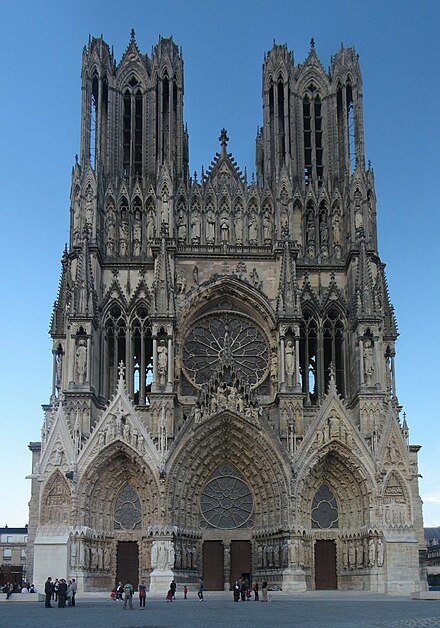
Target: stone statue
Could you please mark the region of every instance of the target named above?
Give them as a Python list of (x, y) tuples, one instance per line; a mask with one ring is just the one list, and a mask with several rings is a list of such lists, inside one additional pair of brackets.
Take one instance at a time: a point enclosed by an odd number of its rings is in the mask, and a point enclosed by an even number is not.
[(169, 224), (169, 215), (170, 205), (169, 194), (167, 186), (165, 185), (162, 190), (162, 194), (161, 215), (161, 224)]
[(241, 245), (243, 242), (243, 215), (241, 211), (238, 211), (236, 215), (234, 220), (235, 228), (235, 241), (237, 245)]
[(141, 214), (139, 210), (136, 210), (134, 215), (133, 234), (133, 256), (139, 256), (141, 253), (142, 231), (142, 227)]
[(264, 215), (263, 222), (263, 237), (265, 244), (270, 243), (271, 239), (271, 221), (270, 216), (268, 212), (267, 211)]
[(185, 217), (183, 210), (181, 210), (178, 217), (177, 226), (177, 238), (179, 243), (185, 243), (186, 241), (187, 233), (187, 229)]
[(199, 212), (196, 210), (192, 212), (191, 223), (191, 240), (192, 244), (200, 244), (200, 229), (201, 229)]
[(382, 567), (384, 563), (384, 550), (383, 543), (381, 538), (379, 538), (377, 542), (377, 563), (378, 567)]
[(155, 235), (154, 215), (154, 211), (155, 210), (151, 209), (148, 212), (147, 216), (146, 233), (146, 238), (149, 243), (150, 241), (154, 239)]
[(315, 255), (315, 249), (316, 229), (314, 223), (313, 217), (310, 216), (307, 223), (307, 229), (306, 233), (307, 247), (308, 255), (313, 258)]
[(374, 364), (374, 358), (372, 342), (367, 339), (364, 343), (363, 355), (364, 369), (364, 381), (367, 386), (373, 386)]
[(371, 537), (368, 542), (368, 566), (373, 567), (375, 563), (375, 553), (376, 553), (374, 541)]
[(106, 242), (106, 254), (110, 256), (114, 255), (115, 249), (115, 221), (113, 213), (109, 211), (106, 223), (106, 229), (107, 233)]
[(77, 546), (75, 542), (74, 541), (71, 545), (70, 550), (70, 564), (72, 569), (76, 568), (77, 556)]
[(77, 383), (81, 385), (85, 384), (87, 372), (87, 344), (85, 339), (79, 339), (76, 352), (76, 365)]
[(294, 383), (295, 363), (295, 348), (293, 340), (288, 339), (286, 343), (285, 350), (285, 364), (286, 384), (291, 387)]
[(221, 218), (220, 233), (221, 231), (221, 241), (225, 243), (229, 243), (229, 231), (228, 216), (224, 214)]
[(199, 284), (198, 267), (195, 265), (193, 268), (193, 280), (195, 285), (197, 285)]
[(249, 244), (252, 245), (256, 245), (258, 242), (258, 237), (257, 222), (256, 215), (253, 211), (249, 217), (248, 234)]
[(206, 242), (209, 244), (214, 244), (215, 240), (215, 215), (213, 210), (209, 209), (207, 213), (206, 220)]
[(125, 218), (122, 218), (119, 227), (119, 252), (121, 256), (125, 256), (127, 254), (128, 240), (128, 223)]
[(165, 340), (161, 340), (157, 349), (158, 355), (158, 366), (159, 384), (163, 386), (166, 384), (167, 378), (168, 356), (168, 351), (166, 345)]

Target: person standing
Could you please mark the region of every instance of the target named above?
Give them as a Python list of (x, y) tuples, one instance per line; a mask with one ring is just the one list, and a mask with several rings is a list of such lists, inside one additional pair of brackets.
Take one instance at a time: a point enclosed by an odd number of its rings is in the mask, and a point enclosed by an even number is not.
[(254, 592), (255, 600), (255, 601), (259, 601), (259, 591), (258, 582), (255, 580), (253, 583), (252, 587)]
[(234, 588), (233, 592), (234, 602), (238, 603), (240, 598), (240, 585), (238, 580), (236, 580), (234, 584)]
[(267, 593), (268, 585), (266, 580), (263, 580), (262, 585), (262, 601), (267, 603), (268, 599)]
[(203, 580), (204, 579), (200, 578), (199, 579), (198, 596), (200, 601), (204, 601), (203, 590), (204, 592), (204, 585)]
[(173, 599), (175, 600), (176, 588), (177, 588), (174, 579), (173, 579), (170, 584), (170, 591), (171, 589)]
[(46, 580), (44, 589), (45, 593), (45, 608), (52, 608), (51, 601), (52, 596), (53, 592), (53, 588), (52, 581), (51, 577), (48, 577), (47, 582)]
[(146, 586), (143, 580), (139, 585), (139, 593), (140, 609), (145, 609), (146, 591)]
[(75, 607), (75, 600), (77, 589), (77, 584), (75, 578), (73, 578), (71, 582), (72, 590), (71, 606), (74, 607)]
[(72, 582), (70, 579), (67, 585), (66, 597), (67, 601), (67, 606), (70, 607), (72, 606), (72, 594), (73, 596)]
[(184, 585), (184, 590), (183, 588), (184, 594), (184, 599), (187, 599), (188, 588), (187, 585)]
[(61, 579), (59, 583), (58, 592), (58, 607), (61, 608), (65, 608), (66, 604), (67, 584), (65, 580), (66, 579)]
[(129, 608), (133, 609), (132, 603), (133, 591), (133, 587), (129, 581), (125, 584), (124, 589), (124, 610), (127, 606), (127, 602), (128, 602)]

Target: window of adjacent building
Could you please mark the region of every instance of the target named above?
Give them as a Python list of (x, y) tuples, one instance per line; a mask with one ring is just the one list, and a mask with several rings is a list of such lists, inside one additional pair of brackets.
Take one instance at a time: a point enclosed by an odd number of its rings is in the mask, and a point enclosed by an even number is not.
[(21, 551), (21, 559), (25, 560), (26, 558), (26, 548), (22, 548)]
[(3, 559), (6, 561), (10, 561), (12, 556), (12, 550), (8, 548), (4, 548), (3, 551)]

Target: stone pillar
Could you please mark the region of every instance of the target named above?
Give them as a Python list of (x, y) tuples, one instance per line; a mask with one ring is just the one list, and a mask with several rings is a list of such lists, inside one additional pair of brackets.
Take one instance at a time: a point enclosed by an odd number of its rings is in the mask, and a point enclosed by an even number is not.
[(230, 591), (231, 570), (230, 559), (230, 542), (223, 541), (224, 553), (224, 591)]
[(359, 339), (359, 353), (360, 373), (360, 386), (363, 387), (364, 385), (364, 373), (363, 352), (363, 340), (360, 336)]
[(172, 337), (168, 335), (168, 355), (167, 384), (172, 387), (174, 376), (174, 368), (173, 370), (174, 362), (173, 350)]
[[(297, 389), (300, 389), (299, 372), (300, 367), (299, 356), (299, 342), (300, 338), (297, 334), (295, 337), (295, 367), (294, 380), (294, 384)], [(297, 332), (298, 334), (298, 329)]]
[(55, 396), (56, 383), (57, 373), (57, 364), (56, 357), (57, 353), (56, 350), (52, 350), (53, 358), (53, 370), (52, 387), (52, 391), (51, 395), (53, 399)]
[(153, 373), (152, 386), (156, 386), (157, 382), (157, 354), (158, 356), (157, 349), (157, 336), (153, 336)]

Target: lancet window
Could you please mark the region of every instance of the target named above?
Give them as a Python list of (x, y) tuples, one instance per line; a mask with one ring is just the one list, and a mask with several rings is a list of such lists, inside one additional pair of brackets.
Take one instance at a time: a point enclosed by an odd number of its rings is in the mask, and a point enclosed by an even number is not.
[(118, 366), (121, 361), (126, 365), (126, 321), (125, 316), (119, 304), (115, 303), (110, 307), (105, 320), (105, 344), (104, 348), (106, 365), (104, 385), (104, 391), (108, 399), (115, 392), (117, 384), (118, 374)]
[(132, 372), (131, 376), (133, 396), (136, 404), (145, 405), (148, 401), (147, 393), (151, 390), (151, 385), (153, 374), (153, 348), (152, 335), (148, 317), (148, 310), (144, 304), (140, 304), (136, 309), (135, 315), (131, 323), (131, 341), (132, 363)]
[(344, 396), (345, 389), (344, 382), (344, 346), (343, 342), (344, 338), (344, 326), (339, 311), (333, 308), (328, 311), (324, 320), (323, 329), (324, 363), (324, 392), (327, 390), (330, 378), (330, 372), (333, 368), (338, 393)]
[(316, 404), (318, 400), (318, 326), (317, 321), (310, 309), (303, 312), (303, 320), (300, 330), (300, 370), (302, 389), (306, 396), (306, 403)]
[(313, 179), (317, 180), (320, 185), (322, 182), (324, 171), (323, 123), (322, 102), (314, 84), (310, 84), (308, 88), (308, 92), (303, 99), (303, 133), (304, 155), (304, 172), (305, 182), (308, 183)]
[(140, 86), (137, 80), (133, 77), (130, 81), (128, 86), (125, 90), (123, 96), (123, 174), (125, 178), (132, 176), (140, 176), (142, 173), (142, 143), (143, 121), (143, 97)]

